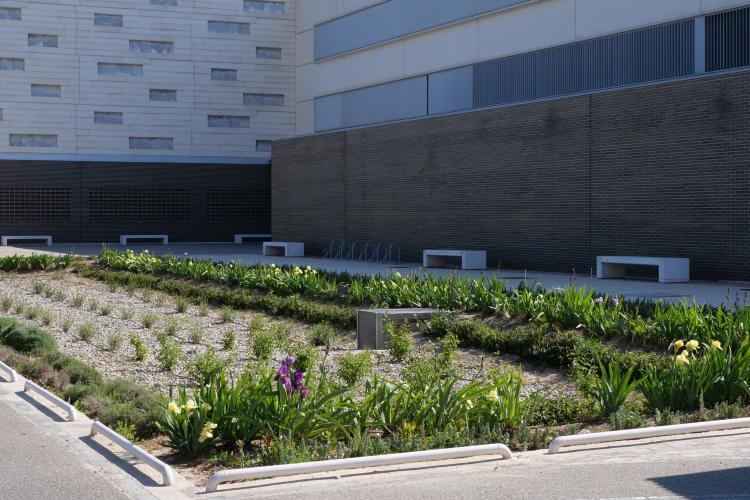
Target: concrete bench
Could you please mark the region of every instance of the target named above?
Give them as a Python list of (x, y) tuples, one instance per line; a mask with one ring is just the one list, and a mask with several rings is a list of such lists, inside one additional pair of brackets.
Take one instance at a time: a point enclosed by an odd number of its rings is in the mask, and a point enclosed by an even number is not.
[(304, 243), (294, 242), (263, 242), (263, 255), (266, 256), (300, 257), (304, 257)]
[(386, 348), (386, 343), (387, 339), (384, 330), (384, 323), (387, 318), (392, 321), (397, 325), (407, 322), (415, 322), (429, 319), (439, 310), (422, 308), (409, 308), (407, 309), (373, 309), (359, 310), (357, 316), (357, 344), (359, 350), (368, 349), (382, 350)]
[(159, 241), (162, 245), (168, 245), (169, 242), (168, 235), (120, 235), (120, 245), (128, 245), (129, 240), (155, 240)]
[(643, 266), (654, 266), (658, 267), (659, 282), (664, 283), (673, 283), (690, 282), (690, 275), (689, 277), (690, 268), (689, 259), (685, 258), (650, 257), (628, 256), (597, 256), (597, 278), (602, 279), (609, 279), (624, 278), (626, 275), (626, 266), (632, 265)]
[(463, 270), (482, 270), (486, 268), (486, 251), (456, 250), (447, 250), (440, 249), (436, 250), (423, 250), (423, 268), (454, 267), (458, 267)]
[(27, 241), (44, 241), (47, 246), (52, 246), (52, 236), (47, 235), (43, 236), (36, 235), (38, 236), (4, 236), (0, 237), (0, 246), (8, 246), (10, 240)]
[(234, 239), (234, 244), (241, 244), (245, 243), (245, 240), (250, 240), (255, 242), (260, 241), (268, 240), (272, 238), (272, 234), (235, 234)]

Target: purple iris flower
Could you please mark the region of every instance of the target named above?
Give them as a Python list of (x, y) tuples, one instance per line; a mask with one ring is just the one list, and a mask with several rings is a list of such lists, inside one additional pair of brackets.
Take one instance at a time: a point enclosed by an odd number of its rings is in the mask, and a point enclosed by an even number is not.
[(295, 358), (292, 356), (287, 356), (283, 362), (283, 364), (287, 366), (287, 367), (291, 367), (294, 363), (295, 362)]
[(281, 382), (284, 387), (285, 387), (287, 394), (291, 395), (292, 394), (294, 389), (293, 388), (290, 380), (288, 377), (284, 377)]
[(304, 380), (304, 373), (300, 371), (296, 371), (293, 375), (293, 385), (295, 390), (299, 390), (302, 388)]
[(289, 374), (289, 369), (287, 365), (282, 363), (279, 367), (277, 371), (277, 375), (276, 375), (274, 380), (278, 381), (280, 379), (288, 378)]
[(302, 400), (304, 400), (308, 398), (309, 394), (307, 387), (302, 387), (300, 390), (300, 395)]

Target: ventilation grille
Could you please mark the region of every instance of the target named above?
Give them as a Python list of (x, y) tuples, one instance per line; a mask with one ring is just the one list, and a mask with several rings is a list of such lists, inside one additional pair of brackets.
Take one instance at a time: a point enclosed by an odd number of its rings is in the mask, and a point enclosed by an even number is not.
[(706, 70), (710, 72), (742, 67), (750, 65), (750, 8), (742, 9), (706, 17)]
[(688, 20), (601, 38), (477, 64), (474, 68), (474, 106), (478, 107), (516, 102), (622, 86), (690, 75), (694, 73), (694, 20)]
[(266, 190), (228, 189), (208, 189), (207, 194), (207, 218), (209, 222), (257, 222), (270, 220), (270, 212), (271, 206), (270, 193)]
[(0, 192), (0, 221), (7, 223), (54, 222), (68, 222), (71, 218), (71, 192), (69, 188), (57, 187), (1, 187)]
[(190, 219), (190, 194), (188, 189), (140, 188), (105, 187), (101, 188), (90, 188), (88, 194), (89, 207), (88, 214), (89, 222), (135, 222), (139, 223), (164, 222), (184, 222)]

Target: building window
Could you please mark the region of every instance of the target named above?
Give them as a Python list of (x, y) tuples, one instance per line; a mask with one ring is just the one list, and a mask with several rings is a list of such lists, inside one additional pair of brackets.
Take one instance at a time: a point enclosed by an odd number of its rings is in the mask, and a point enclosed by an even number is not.
[(170, 137), (129, 137), (129, 149), (134, 150), (174, 150), (174, 139)]
[(21, 12), (21, 8), (9, 7), (0, 7), (0, 20), (22, 20)]
[(177, 0), (150, 0), (150, 4), (152, 5), (167, 6), (177, 6), (178, 4)]
[(208, 31), (212, 33), (235, 34), (246, 35), (250, 34), (250, 23), (236, 22), (214, 21), (208, 21)]
[(43, 84), (31, 84), (31, 96), (38, 97), (61, 97), (61, 85)]
[(271, 152), (272, 150), (272, 141), (268, 140), (256, 140), (256, 152)]
[(248, 116), (213, 115), (208, 115), (208, 127), (227, 128), (250, 128), (250, 117)]
[(12, 58), (0, 57), (0, 70), (17, 71), (25, 71), (25, 60), (20, 58)]
[(58, 47), (58, 35), (38, 34), (28, 34), (28, 46), (37, 47)]
[(174, 43), (172, 42), (138, 40), (129, 40), (129, 49), (131, 52), (135, 52), (147, 54), (151, 53), (158, 54), (172, 54), (174, 49)]
[(108, 14), (94, 13), (94, 24), (98, 26), (104, 26), (123, 27), (123, 15)]
[(58, 135), (38, 134), (9, 134), (9, 146), (16, 147), (57, 147), (58, 143)]
[(282, 60), (282, 53), (281, 48), (265, 47), (256, 47), (256, 58), (259, 59)]
[(238, 81), (238, 71), (235, 69), (231, 69), (211, 68), (211, 80)]
[(149, 100), (157, 102), (177, 102), (177, 91), (168, 89), (149, 89)]
[(0, 108), (0, 121), (3, 121), (3, 110), (4, 109)]
[(123, 125), (123, 112), (107, 112), (95, 111), (94, 118), (94, 122), (98, 124)]
[(246, 93), (243, 97), (243, 103), (246, 105), (271, 106), (284, 106), (284, 94), (251, 93)]
[(143, 76), (143, 65), (134, 64), (104, 63), (100, 62), (98, 65), (98, 75), (117, 76), (136, 76), (138, 77)]
[(172, 222), (184, 222), (190, 220), (190, 191), (187, 189), (163, 187), (93, 187), (88, 190), (88, 221), (94, 223), (127, 222), (143, 223)]
[(276, 14), (285, 14), (285, 6), (284, 2), (280, 1), (256, 0), (244, 0), (244, 10), (253, 13)]
[(64, 187), (40, 187), (2, 186), (0, 190), (0, 221), (13, 224), (40, 222), (65, 222), (71, 220), (71, 189)]

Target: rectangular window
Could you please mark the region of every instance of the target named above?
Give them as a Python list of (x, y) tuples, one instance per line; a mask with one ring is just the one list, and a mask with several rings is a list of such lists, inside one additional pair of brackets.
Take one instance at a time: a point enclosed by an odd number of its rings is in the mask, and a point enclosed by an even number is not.
[(211, 68), (211, 79), (213, 80), (238, 81), (238, 73), (236, 69), (231, 69)]
[(123, 125), (123, 112), (107, 112), (95, 111), (94, 120), (95, 124), (100, 124)]
[(178, 4), (177, 0), (150, 0), (150, 4), (152, 5), (169, 6), (177, 6)]
[(28, 34), (28, 46), (37, 47), (58, 47), (58, 35), (38, 34)]
[(244, 0), (244, 11), (255, 13), (278, 14), (285, 14), (285, 6), (284, 2), (280, 1), (256, 0)]
[(284, 106), (284, 95), (282, 94), (247, 93), (243, 97), (243, 101), (245, 105), (275, 106)]
[(250, 128), (250, 117), (248, 116), (213, 115), (208, 115), (208, 127), (237, 128)]
[(177, 91), (168, 89), (149, 89), (149, 100), (157, 102), (177, 102)]
[(174, 150), (174, 139), (169, 137), (129, 137), (129, 148), (132, 150)]
[(713, 15), (706, 17), (706, 71), (711, 72), (742, 67), (750, 65), (750, 8), (736, 10)]
[(123, 27), (123, 15), (108, 14), (94, 13), (94, 24), (98, 26), (104, 26)]
[(9, 134), (9, 145), (15, 147), (57, 147), (58, 143), (58, 135), (36, 134)]
[(3, 110), (4, 109), (0, 108), (0, 121), (3, 121)]
[(0, 20), (22, 20), (21, 12), (21, 8), (7, 7), (0, 7)]
[(172, 54), (174, 49), (174, 43), (172, 42), (138, 40), (129, 40), (129, 48), (130, 52), (135, 52), (147, 54), (151, 53), (158, 54)]
[(272, 141), (268, 140), (256, 140), (256, 152), (271, 152), (272, 150)]
[(98, 65), (98, 75), (119, 76), (136, 76), (138, 77), (143, 76), (143, 65), (134, 64), (104, 63), (100, 62)]
[(281, 48), (265, 47), (256, 47), (256, 58), (259, 59), (282, 60), (282, 53)]
[(214, 21), (208, 21), (208, 31), (211, 33), (216, 33), (235, 34), (246, 35), (250, 34), (250, 23), (236, 22)]
[(31, 84), (31, 96), (40, 97), (61, 97), (61, 85), (43, 84)]
[(0, 57), (0, 70), (17, 71), (25, 71), (25, 60), (20, 58), (12, 58)]

